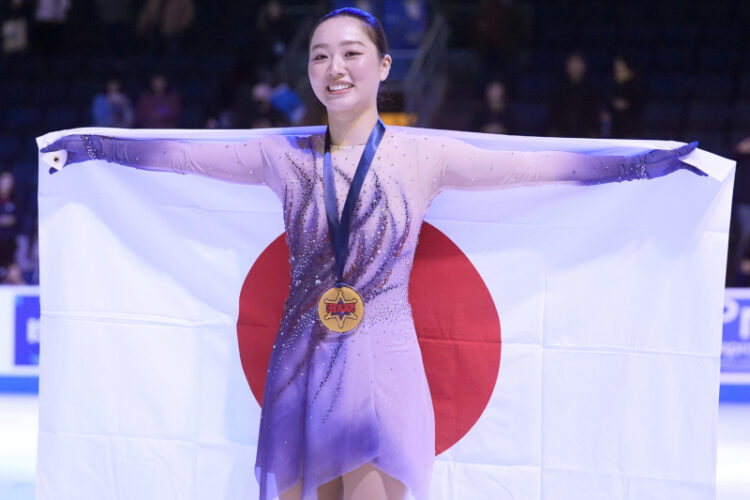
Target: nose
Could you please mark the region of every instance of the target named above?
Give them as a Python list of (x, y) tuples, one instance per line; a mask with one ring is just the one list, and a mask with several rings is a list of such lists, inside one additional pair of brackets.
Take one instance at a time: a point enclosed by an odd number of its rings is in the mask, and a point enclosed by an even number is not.
[(343, 74), (344, 64), (343, 60), (340, 56), (336, 55), (330, 58), (330, 63), (328, 69), (328, 77), (337, 77)]

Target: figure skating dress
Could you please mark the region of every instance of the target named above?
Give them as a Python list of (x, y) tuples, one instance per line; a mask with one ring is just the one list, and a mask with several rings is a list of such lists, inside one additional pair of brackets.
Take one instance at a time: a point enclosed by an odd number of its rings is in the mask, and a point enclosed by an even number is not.
[[(324, 132), (307, 135), (268, 135), (234, 143), (191, 142), (100, 138), (98, 155), (110, 161), (146, 169), (198, 174), (240, 183), (265, 184), (275, 192), (282, 204), (291, 264), (291, 285), (269, 364), (262, 407), (256, 466), (262, 500), (273, 498), (301, 481), (303, 499), (317, 499), (317, 487), (368, 462), (405, 484), (417, 500), (427, 499), (435, 449), (433, 408), (408, 299), (408, 283), (422, 220), (433, 198), (444, 188), (483, 189), (554, 182), (590, 184), (650, 177), (672, 171), (679, 162), (676, 157), (689, 151), (689, 147), (634, 156), (598, 156), (561, 152), (488, 151), (451, 138), (425, 136), (395, 127), (387, 129), (362, 187), (353, 215), (344, 280), (361, 293), (366, 309), (361, 324), (351, 334), (332, 334), (320, 322), (316, 309), (321, 294), (335, 283), (334, 254), (330, 243), (324, 203), (323, 180)], [(364, 146), (332, 147), (338, 208), (340, 213)]]

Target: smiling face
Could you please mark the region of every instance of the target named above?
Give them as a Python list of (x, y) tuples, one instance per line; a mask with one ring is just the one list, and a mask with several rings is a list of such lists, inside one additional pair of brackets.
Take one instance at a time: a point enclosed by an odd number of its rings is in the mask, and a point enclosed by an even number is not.
[(312, 89), (317, 97), (329, 112), (346, 112), (358, 115), (369, 109), (376, 109), (377, 94), (380, 82), (386, 79), (391, 65), (391, 57), (386, 54), (381, 57), (361, 21), (349, 16), (337, 16), (322, 22), (316, 29), (311, 39), (308, 69), (308, 74)]

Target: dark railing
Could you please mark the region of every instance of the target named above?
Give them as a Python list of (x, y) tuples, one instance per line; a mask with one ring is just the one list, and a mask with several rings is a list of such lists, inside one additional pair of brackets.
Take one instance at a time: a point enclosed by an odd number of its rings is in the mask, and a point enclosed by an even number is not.
[(417, 55), (414, 59), (403, 81), (403, 88), (406, 113), (416, 115), (417, 119), (415, 125), (422, 126), (429, 126), (440, 105), (446, 85), (446, 79), (439, 64), (446, 54), (449, 29), (444, 16), (439, 12), (434, 15), (433, 21), (423, 40)]

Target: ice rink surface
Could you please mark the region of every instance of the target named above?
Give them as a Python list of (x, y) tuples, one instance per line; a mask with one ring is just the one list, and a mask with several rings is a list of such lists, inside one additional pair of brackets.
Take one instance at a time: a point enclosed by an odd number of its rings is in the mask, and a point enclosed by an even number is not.
[[(0, 394), (0, 500), (34, 500), (34, 490), (36, 454), (38, 399), (36, 395), (22, 396)], [(717, 500), (750, 500), (750, 404), (721, 404), (719, 411), (717, 485)]]

